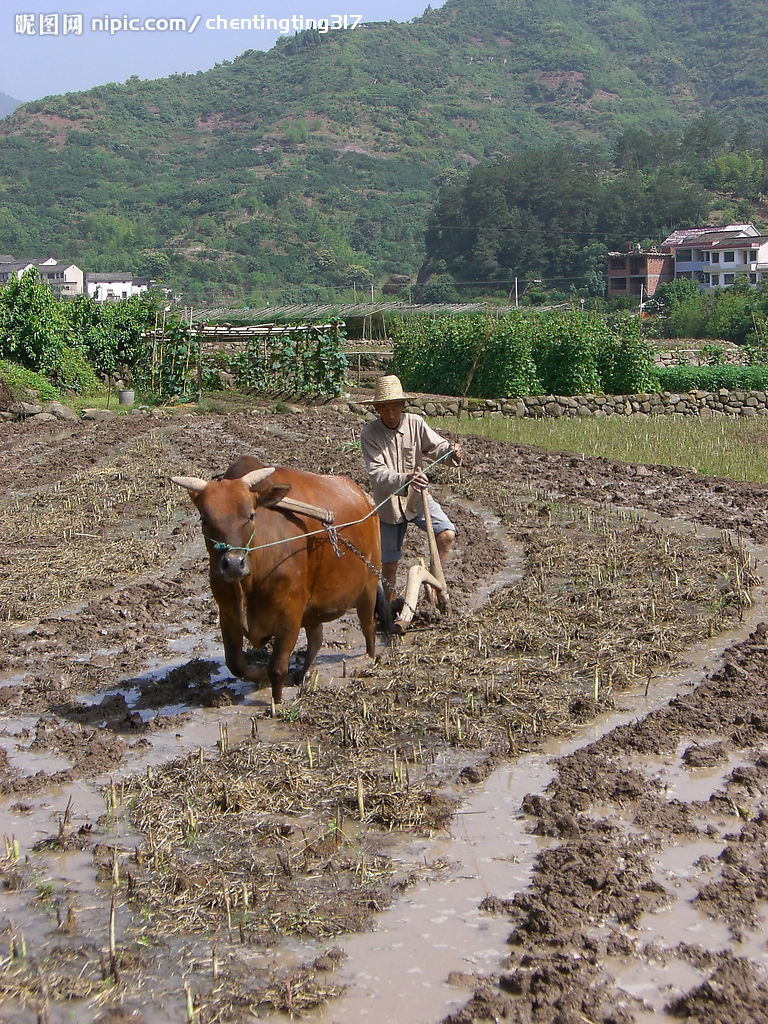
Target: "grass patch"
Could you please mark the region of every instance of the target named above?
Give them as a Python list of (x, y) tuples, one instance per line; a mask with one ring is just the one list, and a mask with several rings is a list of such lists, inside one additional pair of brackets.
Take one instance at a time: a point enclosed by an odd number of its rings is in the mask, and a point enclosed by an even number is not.
[(57, 400), (60, 396), (58, 389), (43, 376), (8, 360), (0, 360), (0, 379), (4, 380), (11, 392), (13, 398), (32, 401), (31, 393), (37, 394), (40, 401), (48, 401)]
[(461, 420), (458, 425), (454, 416), (430, 420), (436, 429), (486, 437), (509, 442), (528, 444), (551, 450), (560, 450), (630, 462), (686, 467), (710, 476), (726, 476), (739, 481), (768, 482), (768, 464), (764, 455), (768, 444), (768, 422), (755, 418), (746, 419), (721, 417), (709, 419), (657, 416), (638, 419), (619, 417), (565, 417), (557, 419), (512, 418)]

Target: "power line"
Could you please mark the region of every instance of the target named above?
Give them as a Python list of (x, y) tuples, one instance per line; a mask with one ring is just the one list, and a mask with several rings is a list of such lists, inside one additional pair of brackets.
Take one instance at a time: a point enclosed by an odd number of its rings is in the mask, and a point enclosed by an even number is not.
[(455, 285), (514, 285), (516, 281), (520, 286), (531, 284), (542, 284), (560, 282), (570, 282), (587, 281), (587, 275), (579, 275), (577, 276), (552, 276), (554, 277), (540, 276), (527, 278), (519, 277), (508, 279), (464, 280), (454, 280)]

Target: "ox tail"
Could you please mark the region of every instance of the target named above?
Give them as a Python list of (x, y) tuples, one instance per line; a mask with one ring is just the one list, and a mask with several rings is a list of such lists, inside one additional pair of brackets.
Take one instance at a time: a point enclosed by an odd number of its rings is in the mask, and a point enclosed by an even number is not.
[(385, 594), (382, 584), (378, 584), (375, 608), (375, 617), (378, 624), (379, 631), (387, 635), (393, 634), (394, 618), (391, 606)]

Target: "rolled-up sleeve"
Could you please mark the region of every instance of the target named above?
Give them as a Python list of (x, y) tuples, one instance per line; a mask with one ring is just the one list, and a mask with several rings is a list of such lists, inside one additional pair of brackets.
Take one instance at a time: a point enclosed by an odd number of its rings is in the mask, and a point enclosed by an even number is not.
[(429, 459), (440, 457), (453, 449), (453, 445), (430, 427), (424, 420), (419, 418), (418, 420), (420, 436), (420, 442), (417, 446), (421, 453)]

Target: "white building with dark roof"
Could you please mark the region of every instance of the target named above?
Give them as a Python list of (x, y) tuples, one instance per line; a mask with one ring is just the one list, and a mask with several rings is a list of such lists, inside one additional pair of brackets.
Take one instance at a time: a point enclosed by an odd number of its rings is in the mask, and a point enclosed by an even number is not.
[(37, 269), (39, 276), (53, 291), (62, 296), (72, 297), (83, 293), (84, 276), (82, 270), (73, 263), (62, 261), (50, 257), (44, 260), (0, 260), (0, 285), (4, 285), (13, 277), (20, 278), (26, 270), (33, 268)]
[(768, 280), (768, 235), (764, 235), (752, 224), (732, 224), (718, 227), (709, 226), (675, 231), (661, 244), (661, 250), (672, 253), (675, 269), (675, 278), (691, 279), (703, 290), (725, 287), (744, 281), (753, 286)]
[(85, 280), (86, 293), (97, 301), (102, 302), (109, 302), (116, 301), (146, 292), (149, 285), (149, 280), (145, 278), (138, 278), (129, 273), (105, 272), (101, 273), (87, 273)]

